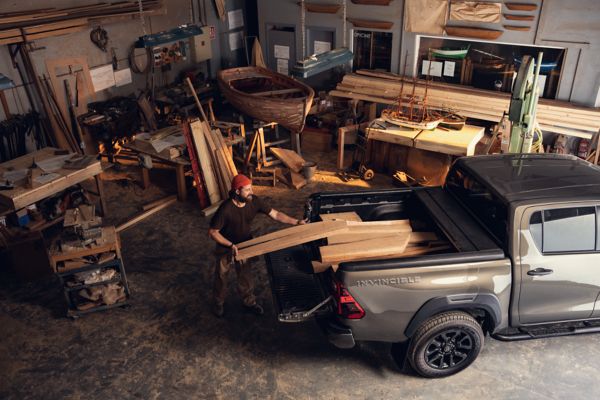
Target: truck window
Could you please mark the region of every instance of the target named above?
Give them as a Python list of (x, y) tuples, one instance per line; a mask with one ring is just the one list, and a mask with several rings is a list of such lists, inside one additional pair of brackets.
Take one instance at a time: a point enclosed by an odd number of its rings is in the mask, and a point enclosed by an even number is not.
[(563, 208), (553, 209), (535, 212), (530, 219), (530, 232), (534, 239), (536, 246), (544, 253), (587, 251), (592, 251), (596, 250), (596, 211), (595, 207), (578, 207), (574, 208)]
[(446, 188), (456, 196), (466, 207), (470, 211), (474, 214), (497, 239), (501, 243), (505, 246), (507, 242), (508, 234), (508, 214), (506, 205), (499, 199), (485, 186), (475, 179), (458, 168), (454, 168), (449, 174), (446, 180)]

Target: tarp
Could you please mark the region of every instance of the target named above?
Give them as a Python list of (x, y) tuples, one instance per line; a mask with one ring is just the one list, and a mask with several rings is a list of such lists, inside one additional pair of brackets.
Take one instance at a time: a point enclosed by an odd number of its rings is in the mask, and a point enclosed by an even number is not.
[(443, 34), (448, 8), (448, 2), (445, 0), (405, 0), (405, 7), (404, 30), (410, 32), (432, 34)]
[(450, 8), (450, 19), (454, 20), (478, 22), (499, 23), (500, 21), (501, 10), (502, 4), (500, 3), (481, 2), (461, 1), (452, 1)]

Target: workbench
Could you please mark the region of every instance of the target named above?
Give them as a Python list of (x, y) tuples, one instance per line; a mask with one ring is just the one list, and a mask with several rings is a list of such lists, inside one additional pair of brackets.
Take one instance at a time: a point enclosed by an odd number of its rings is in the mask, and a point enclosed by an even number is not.
[[(187, 197), (187, 189), (185, 179), (185, 170), (191, 166), (190, 160), (185, 157), (181, 156), (172, 159), (169, 157), (157, 152), (153, 149), (146, 146), (140, 146), (135, 139), (134, 141), (124, 144), (123, 147), (139, 154), (144, 154), (150, 156), (154, 160), (158, 160), (159, 164), (156, 168), (164, 168), (161, 164), (166, 164), (167, 168), (171, 168), (175, 169), (178, 198), (179, 201), (185, 201)], [(150, 183), (149, 174), (149, 169), (141, 166), (142, 176), (142, 185), (144, 189), (148, 187)]]
[(53, 195), (69, 187), (80, 183), (88, 179), (94, 178), (98, 192), (102, 214), (106, 215), (107, 210), (103, 193), (103, 187), (102, 182), (98, 175), (105, 169), (109, 167), (109, 163), (104, 165), (97, 159), (91, 160), (86, 166), (76, 169), (59, 168), (51, 173), (45, 173), (39, 166), (32, 167), (34, 162), (42, 162), (60, 157), (61, 150), (55, 148), (47, 147), (42, 149), (0, 164), (0, 179), (8, 172), (18, 170), (31, 169), (31, 184), (18, 184), (12, 189), (0, 190), (0, 206), (2, 214), (13, 212)]
[(431, 130), (417, 130), (398, 126), (382, 120), (383, 119), (375, 119), (366, 130), (368, 139), (397, 144), (454, 156), (469, 156), (474, 155), (475, 147), (484, 134), (484, 128), (470, 125), (465, 125), (463, 129), (459, 130), (453, 130), (438, 128)]

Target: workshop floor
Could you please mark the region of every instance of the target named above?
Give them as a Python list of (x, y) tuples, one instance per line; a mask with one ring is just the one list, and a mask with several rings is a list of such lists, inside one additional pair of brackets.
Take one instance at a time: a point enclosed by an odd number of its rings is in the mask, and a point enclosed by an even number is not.
[[(428, 380), (400, 372), (390, 357), (388, 344), (363, 343), (350, 350), (341, 350), (329, 345), (314, 323), (282, 324), (276, 321), (264, 262), (255, 263), (256, 291), (260, 300), (266, 307), (266, 315), (258, 317), (243, 313), (240, 301), (233, 289), (226, 303), (226, 317), (218, 320), (210, 313), (209, 302), (213, 264), (211, 253), (213, 245), (207, 238), (208, 221), (201, 216), (194, 192), (190, 194), (188, 201), (171, 206), (122, 233), (122, 250), (132, 295), (130, 308), (91, 314), (77, 320), (65, 319), (62, 294), (55, 279), (34, 283), (19, 283), (4, 267), (0, 281), (0, 399), (114, 399), (119, 398), (160, 399), (384, 399), (391, 398), (414, 399), (448, 398), (479, 399), (579, 399), (600, 397), (600, 334), (508, 343), (488, 339), (480, 356), (473, 366), (459, 374), (443, 380)], [(332, 175), (335, 154), (309, 154), (308, 159), (318, 160), (321, 170), (314, 182), (299, 191), (278, 187), (256, 187), (255, 192), (268, 200), (276, 208), (296, 217), (301, 216), (304, 202), (312, 192), (330, 190), (349, 190), (368, 186), (363, 182), (345, 184)], [(119, 224), (139, 211), (141, 205), (175, 191), (174, 178), (168, 184), (154, 185), (143, 192), (133, 181), (126, 187), (116, 181), (106, 181), (111, 216), (105, 222)], [(257, 233), (265, 233), (281, 226), (260, 215), (255, 223)], [(391, 178), (379, 174), (372, 187), (391, 187)], [(164, 182), (170, 175), (152, 171), (151, 179)]]

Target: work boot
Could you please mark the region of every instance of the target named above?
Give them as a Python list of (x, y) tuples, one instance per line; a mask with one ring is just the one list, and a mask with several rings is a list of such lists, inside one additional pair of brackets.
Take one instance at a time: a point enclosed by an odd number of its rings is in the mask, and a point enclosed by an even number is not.
[(212, 307), (212, 311), (213, 313), (216, 317), (221, 318), (224, 316), (224, 306), (223, 304), (213, 303)]
[(259, 316), (264, 314), (264, 310), (262, 306), (260, 304), (256, 303), (255, 304), (248, 306), (244, 306), (246, 311), (254, 314)]

